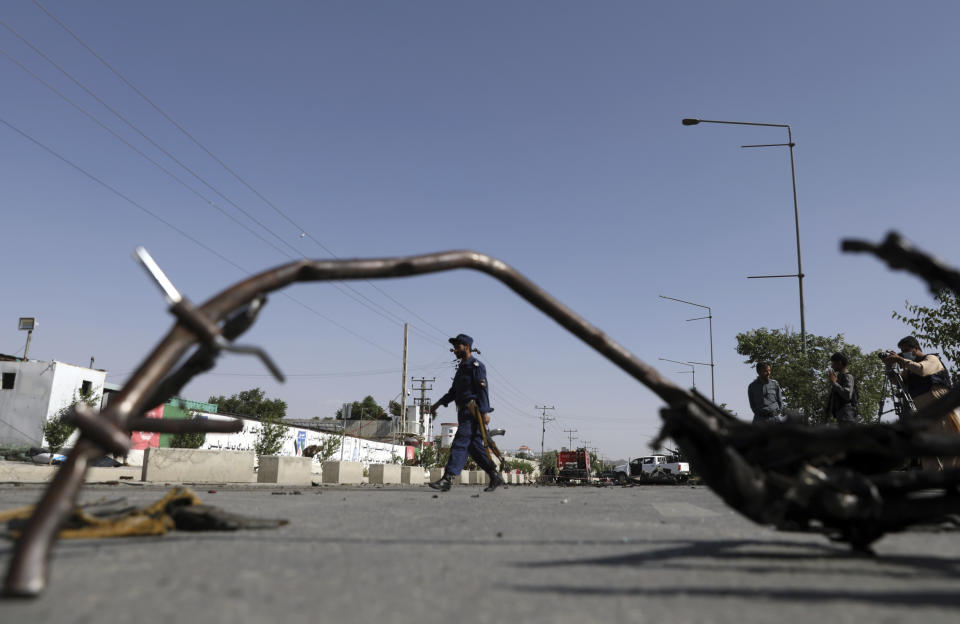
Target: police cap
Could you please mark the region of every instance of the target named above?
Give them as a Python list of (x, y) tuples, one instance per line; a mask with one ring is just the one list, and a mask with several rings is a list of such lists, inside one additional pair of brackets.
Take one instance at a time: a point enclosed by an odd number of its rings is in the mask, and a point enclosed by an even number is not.
[(463, 344), (468, 347), (472, 348), (473, 342), (473, 338), (465, 334), (461, 333), (455, 337), (447, 339), (452, 345)]

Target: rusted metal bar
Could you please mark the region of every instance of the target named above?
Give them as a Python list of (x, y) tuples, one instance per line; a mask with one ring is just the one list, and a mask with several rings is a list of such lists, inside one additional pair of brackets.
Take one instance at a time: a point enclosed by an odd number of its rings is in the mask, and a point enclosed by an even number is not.
[[(407, 257), (378, 259), (300, 261), (274, 268), (249, 278), (224, 291), (197, 308), (178, 296), (170, 299), (172, 311), (178, 316), (178, 322), (137, 369), (101, 417), (127, 433), (134, 418), (138, 418), (158, 397), (154, 391), (193, 343), (205, 343), (208, 350), (222, 345), (210, 345), (210, 336), (224, 333), (213, 329), (245, 306), (271, 292), (295, 282), (366, 279), (411, 276), (458, 269), (473, 269), (493, 276), (668, 401), (681, 399), (688, 394), (665, 378), (505, 263), (486, 255), (471, 251), (453, 251)], [(44, 589), (49, 555), (56, 531), (74, 504), (84, 478), (87, 461), (104, 450), (89, 437), (83, 434), (46, 491), (15, 547), (4, 584), (4, 593), (14, 596), (35, 596)]]
[(128, 426), (131, 431), (138, 431), (175, 434), (182, 433), (235, 433), (243, 430), (243, 421), (238, 419), (222, 420), (188, 419), (177, 420), (169, 419), (136, 418), (129, 421)]
[[(453, 251), (400, 258), (300, 261), (274, 268), (242, 281), (196, 308), (188, 304), (162, 276), (177, 323), (144, 361), (101, 417), (119, 431), (159, 426), (140, 417), (144, 411), (168, 398), (194, 375), (211, 367), (218, 352), (249, 327), (255, 314), (244, 316), (245, 305), (258, 309), (265, 294), (295, 282), (403, 277), (459, 269), (473, 269), (493, 276), (662, 398), (669, 405), (660, 412), (664, 423), (659, 439), (671, 437), (710, 487), (732, 507), (754, 521), (787, 530), (816, 531), (865, 549), (883, 534), (946, 513), (960, 513), (960, 470), (908, 478), (890, 478), (891, 464), (910, 455), (960, 453), (957, 442), (928, 433), (922, 421), (839, 430), (824, 428), (768, 427), (744, 423), (696, 392), (679, 388), (507, 264), (474, 251)], [(8, 596), (36, 596), (45, 588), (48, 557), (58, 528), (73, 506), (84, 478), (87, 462), (116, 441), (113, 429), (88, 426), (41, 499), (15, 547), (3, 588)], [(923, 274), (934, 288), (950, 287), (960, 293), (960, 274), (905, 246), (892, 234), (881, 250), (899, 266)], [(926, 409), (932, 414), (957, 402), (959, 393), (952, 393)], [(922, 486), (938, 488), (919, 504), (912, 503), (909, 494)], [(175, 374), (169, 372), (195, 343), (201, 346)], [(847, 242), (844, 249), (877, 252), (869, 243)], [(185, 431), (195, 431), (198, 421), (178, 421)], [(271, 364), (262, 352), (252, 347), (246, 349)]]

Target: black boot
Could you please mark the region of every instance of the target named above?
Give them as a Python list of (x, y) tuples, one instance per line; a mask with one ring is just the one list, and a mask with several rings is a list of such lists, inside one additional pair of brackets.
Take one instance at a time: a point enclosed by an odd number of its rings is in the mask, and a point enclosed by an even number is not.
[(452, 485), (452, 478), (448, 473), (444, 473), (442, 477), (438, 480), (434, 482), (431, 482), (428, 484), (430, 488), (444, 492), (450, 490)]
[(491, 492), (495, 490), (499, 487), (505, 485), (504, 481), (498, 474), (490, 475), (490, 482), (488, 486), (483, 490), (486, 492)]

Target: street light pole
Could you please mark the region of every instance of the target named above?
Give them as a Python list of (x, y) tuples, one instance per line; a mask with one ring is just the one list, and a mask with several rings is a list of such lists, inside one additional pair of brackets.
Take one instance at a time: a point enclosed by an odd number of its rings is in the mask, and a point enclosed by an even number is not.
[(685, 126), (691, 126), (703, 123), (787, 128), (788, 134), (788, 142), (784, 143), (749, 145), (742, 145), (741, 148), (775, 147), (789, 147), (794, 210), (797, 257), (797, 274), (748, 276), (748, 279), (794, 277), (798, 278), (801, 331), (801, 343), (802, 351), (806, 354), (806, 340), (803, 283), (803, 278), (798, 209), (798, 205), (795, 174), (794, 150), (795, 144), (792, 138), (792, 130), (789, 124), (781, 124), (731, 121), (709, 120), (690, 118), (684, 118), (681, 123)]
[(706, 309), (709, 311), (707, 317), (698, 317), (685, 320), (690, 321), (707, 319), (709, 326), (710, 354), (711, 386), (711, 401), (716, 404), (715, 393), (714, 358), (713, 340), (712, 333), (712, 309), (708, 306), (691, 302), (685, 300), (659, 295), (660, 298), (671, 300)]
[(695, 380), (695, 369), (694, 365), (690, 362), (677, 361), (675, 360), (660, 357), (659, 360), (667, 361), (687, 366), (690, 366), (691, 370), (689, 371), (679, 371), (684, 373), (689, 372), (692, 376), (692, 385), (694, 390), (696, 389)]
[(23, 361), (28, 361), (29, 348), (33, 331), (37, 325), (36, 318), (32, 317), (19, 317), (18, 322), (18, 329), (27, 331), (27, 336), (24, 350)]

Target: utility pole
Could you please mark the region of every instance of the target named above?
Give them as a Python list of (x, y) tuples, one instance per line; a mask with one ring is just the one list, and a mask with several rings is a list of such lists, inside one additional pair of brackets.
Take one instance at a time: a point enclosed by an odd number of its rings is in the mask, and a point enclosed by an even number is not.
[(544, 454), (544, 444), (546, 425), (547, 422), (555, 421), (555, 419), (546, 416), (546, 410), (554, 410), (555, 406), (535, 406), (535, 409), (541, 410), (542, 413), (540, 418), (542, 422), (541, 452), (540, 459), (542, 465)]
[(573, 433), (577, 432), (579, 430), (573, 429), (564, 429), (563, 431), (568, 434), (569, 441), (568, 446), (568, 450), (573, 450), (572, 444), (573, 436), (574, 438)]
[(352, 403), (344, 403), (342, 407), (342, 418), (343, 426), (342, 424), (341, 444), (340, 448), (341, 454), (340, 460), (343, 461), (344, 445), (345, 441), (346, 421), (351, 415), (352, 407)]
[(435, 382), (435, 378), (411, 378), (411, 384), (420, 383), (419, 387), (411, 388), (415, 391), (420, 391), (420, 398), (414, 397), (414, 404), (420, 408), (420, 412), (424, 417), (425, 430), (423, 433), (424, 437), (428, 437), (431, 433), (432, 425), (429, 421), (430, 417), (429, 413), (431, 402), (426, 396), (426, 392), (433, 389), (432, 385), (429, 388), (426, 384)]
[(404, 323), (403, 357), (402, 368), (401, 403), (401, 409), (399, 430), (401, 434), (405, 433), (406, 425), (405, 426), (406, 410), (406, 387), (407, 365), (408, 337), (408, 332), (409, 328), (408, 323)]

